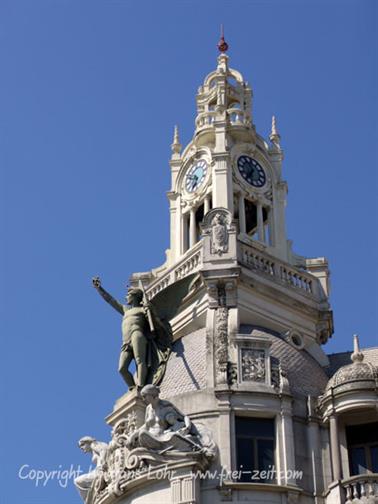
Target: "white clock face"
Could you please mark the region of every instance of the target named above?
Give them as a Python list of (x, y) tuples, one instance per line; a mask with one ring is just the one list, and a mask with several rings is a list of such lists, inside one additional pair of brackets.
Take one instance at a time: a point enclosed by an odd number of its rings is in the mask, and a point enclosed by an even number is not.
[(208, 167), (205, 160), (200, 160), (190, 167), (185, 177), (185, 187), (188, 193), (192, 193), (196, 191), (204, 182), (206, 177)]

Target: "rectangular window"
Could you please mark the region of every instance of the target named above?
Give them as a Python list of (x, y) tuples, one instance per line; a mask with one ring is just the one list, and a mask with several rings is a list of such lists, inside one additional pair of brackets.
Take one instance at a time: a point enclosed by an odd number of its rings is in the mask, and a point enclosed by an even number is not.
[(378, 422), (371, 422), (373, 423), (348, 426), (346, 428), (346, 435), (348, 448), (350, 472), (350, 476), (368, 473), (378, 473)]
[(235, 417), (236, 438), (237, 470), (241, 472), (239, 481), (244, 482), (248, 482), (271, 483), (274, 479), (273, 469), (274, 465), (275, 430), (274, 419), (251, 418), (245, 417)]

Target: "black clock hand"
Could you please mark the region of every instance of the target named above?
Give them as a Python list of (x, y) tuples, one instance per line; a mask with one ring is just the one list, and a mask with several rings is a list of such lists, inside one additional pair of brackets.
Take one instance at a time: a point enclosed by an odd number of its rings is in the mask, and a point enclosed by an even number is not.
[(198, 182), (198, 177), (195, 175), (193, 175), (192, 180), (193, 180), (192, 185), (192, 189), (193, 189), (197, 186)]

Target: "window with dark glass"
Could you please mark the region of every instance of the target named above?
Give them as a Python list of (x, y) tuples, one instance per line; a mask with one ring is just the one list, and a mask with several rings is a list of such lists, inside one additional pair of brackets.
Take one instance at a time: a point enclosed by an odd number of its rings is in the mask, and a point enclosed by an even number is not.
[[(239, 481), (246, 482), (272, 482), (274, 479), (274, 466), (275, 426), (274, 419), (268, 419), (241, 417), (236, 417), (235, 421), (236, 435), (236, 444), (237, 468), (240, 473)], [(256, 472), (258, 472), (258, 476), (256, 479)]]
[(370, 422), (372, 423), (349, 426), (346, 427), (346, 434), (349, 458), (350, 476), (368, 473), (378, 473), (378, 422)]

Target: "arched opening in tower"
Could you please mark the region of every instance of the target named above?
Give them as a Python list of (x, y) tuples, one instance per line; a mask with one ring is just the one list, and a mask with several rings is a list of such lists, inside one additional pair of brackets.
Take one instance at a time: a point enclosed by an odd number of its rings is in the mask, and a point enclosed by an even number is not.
[(269, 209), (263, 206), (261, 207), (262, 217), (262, 228), (263, 229), (259, 230), (258, 219), (258, 206), (252, 201), (245, 199), (244, 205), (245, 211), (245, 221), (246, 233), (253, 239), (262, 241), (266, 243), (270, 243), (269, 220), (268, 215)]
[(196, 231), (197, 241), (199, 240), (201, 236), (201, 232), (200, 225), (202, 223), (204, 216), (204, 204), (201, 204), (196, 211), (195, 215), (196, 227)]

